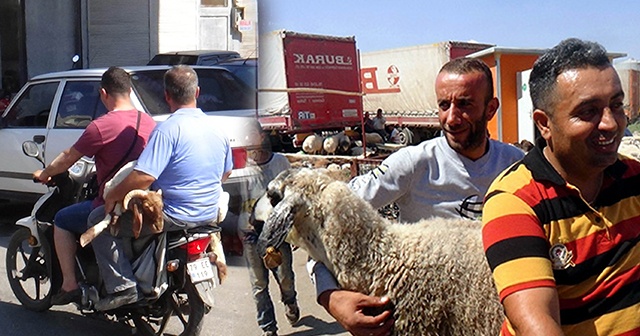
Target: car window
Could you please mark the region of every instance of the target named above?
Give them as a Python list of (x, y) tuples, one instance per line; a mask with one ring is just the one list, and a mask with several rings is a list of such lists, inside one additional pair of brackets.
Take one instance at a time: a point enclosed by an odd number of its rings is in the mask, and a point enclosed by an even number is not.
[(188, 55), (156, 55), (149, 61), (147, 65), (175, 65), (179, 64), (196, 65), (198, 61), (198, 56)]
[(64, 88), (58, 109), (55, 128), (85, 128), (93, 120), (105, 114), (107, 111), (99, 96), (100, 83), (97, 81), (68, 81)]
[(132, 74), (131, 78), (133, 87), (146, 111), (152, 115), (168, 114), (170, 113), (170, 109), (164, 98), (163, 78), (165, 71), (163, 70), (152, 71), (143, 71)]
[(255, 108), (255, 91), (248, 87), (240, 80), (227, 71), (202, 70), (198, 72), (199, 77), (200, 95), (198, 98), (198, 107), (205, 111), (219, 111), (226, 110), (249, 109)]
[[(204, 111), (215, 111), (245, 109), (251, 109), (255, 108), (255, 91), (241, 82), (239, 79), (227, 71), (212, 69), (196, 69), (199, 78), (200, 94), (197, 101), (197, 106)], [(169, 114), (170, 110), (164, 98), (163, 78), (165, 71), (153, 71), (137, 72), (131, 76), (134, 88), (146, 110), (152, 115), (165, 114)]]
[(256, 87), (256, 67), (251, 65), (231, 64), (220, 64), (220, 66), (224, 67), (230, 71), (239, 78), (246, 84), (251, 87)]
[(58, 81), (38, 84), (30, 85), (18, 99), (19, 99), (2, 119), (2, 126), (10, 128), (44, 128), (46, 127), (52, 104), (59, 84)]

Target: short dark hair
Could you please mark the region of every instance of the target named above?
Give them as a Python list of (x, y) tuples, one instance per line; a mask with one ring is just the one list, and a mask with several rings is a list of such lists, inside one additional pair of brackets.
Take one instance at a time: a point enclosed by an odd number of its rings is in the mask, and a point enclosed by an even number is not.
[(556, 81), (559, 75), (568, 70), (585, 68), (590, 67), (602, 68), (611, 66), (611, 63), (603, 46), (595, 42), (586, 41), (575, 38), (570, 38), (562, 41), (557, 45), (547, 51), (535, 62), (530, 75), (529, 84), (531, 98), (534, 109), (539, 109), (544, 111), (549, 115), (553, 114), (552, 107), (556, 97)]
[(441, 68), (439, 74), (444, 72), (456, 74), (466, 74), (474, 72), (479, 72), (485, 75), (484, 76), (487, 84), (487, 92), (485, 100), (487, 104), (494, 96), (492, 72), (485, 62), (479, 59), (473, 58), (466, 58), (462, 57), (460, 58), (456, 58), (444, 64)]
[(129, 95), (131, 88), (131, 82), (130, 75), (123, 69), (118, 67), (112, 66), (107, 69), (103, 74), (101, 78), (101, 86), (108, 94), (113, 95)]
[(195, 98), (198, 85), (198, 77), (196, 72), (188, 65), (175, 65), (164, 74), (164, 88), (170, 98), (179, 104), (186, 104), (192, 102)]

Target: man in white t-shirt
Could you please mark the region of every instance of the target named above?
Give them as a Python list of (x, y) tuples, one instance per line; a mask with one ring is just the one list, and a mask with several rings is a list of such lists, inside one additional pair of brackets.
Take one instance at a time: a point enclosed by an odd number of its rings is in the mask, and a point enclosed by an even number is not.
[[(483, 197), (492, 181), (499, 173), (524, 156), (524, 152), (513, 146), (487, 138), (487, 124), (499, 108), (499, 101), (494, 97), (492, 74), (486, 64), (477, 59), (462, 58), (452, 60), (442, 67), (436, 79), (435, 87), (439, 112), (439, 119), (444, 135), (401, 150), (391, 155), (371, 172), (353, 179), (349, 184), (356, 193), (377, 208), (396, 201), (400, 209), (400, 221), (412, 222), (431, 217), (461, 217), (473, 220), (481, 216)], [(336, 281), (322, 264), (311, 262), (312, 277), (315, 281), (319, 302), (346, 329), (354, 335), (385, 335), (391, 330), (393, 323), (392, 313), (386, 310), (376, 316), (369, 316), (362, 313), (367, 308), (381, 308), (387, 304), (387, 299), (339, 289)]]

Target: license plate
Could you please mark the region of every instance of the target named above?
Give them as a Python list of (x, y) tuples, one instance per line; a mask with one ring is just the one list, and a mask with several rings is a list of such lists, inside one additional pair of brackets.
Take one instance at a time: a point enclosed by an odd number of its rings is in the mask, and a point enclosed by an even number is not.
[(215, 275), (214, 274), (214, 270), (209, 259), (207, 258), (203, 258), (192, 262), (187, 263), (187, 269), (193, 283), (197, 283), (206, 280), (213, 279)]

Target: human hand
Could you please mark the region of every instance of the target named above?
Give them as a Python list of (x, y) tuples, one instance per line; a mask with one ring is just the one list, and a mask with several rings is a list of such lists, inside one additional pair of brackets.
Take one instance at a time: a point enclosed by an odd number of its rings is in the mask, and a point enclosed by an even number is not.
[(105, 213), (105, 215), (113, 212), (115, 208), (116, 202), (108, 197), (104, 199), (105, 203), (104, 207)]
[[(385, 308), (390, 304), (388, 297), (377, 297), (365, 295), (361, 293), (342, 290), (332, 290), (323, 292), (319, 297), (319, 301), (332, 316), (348, 331), (352, 334), (358, 336), (369, 336), (390, 335), (393, 327), (394, 320), (391, 311)], [(382, 310), (379, 314), (370, 314), (368, 312)]]
[(50, 179), (50, 177), (45, 174), (43, 174), (43, 170), (37, 170), (32, 174), (32, 178), (34, 182), (39, 182), (43, 184), (46, 184)]

